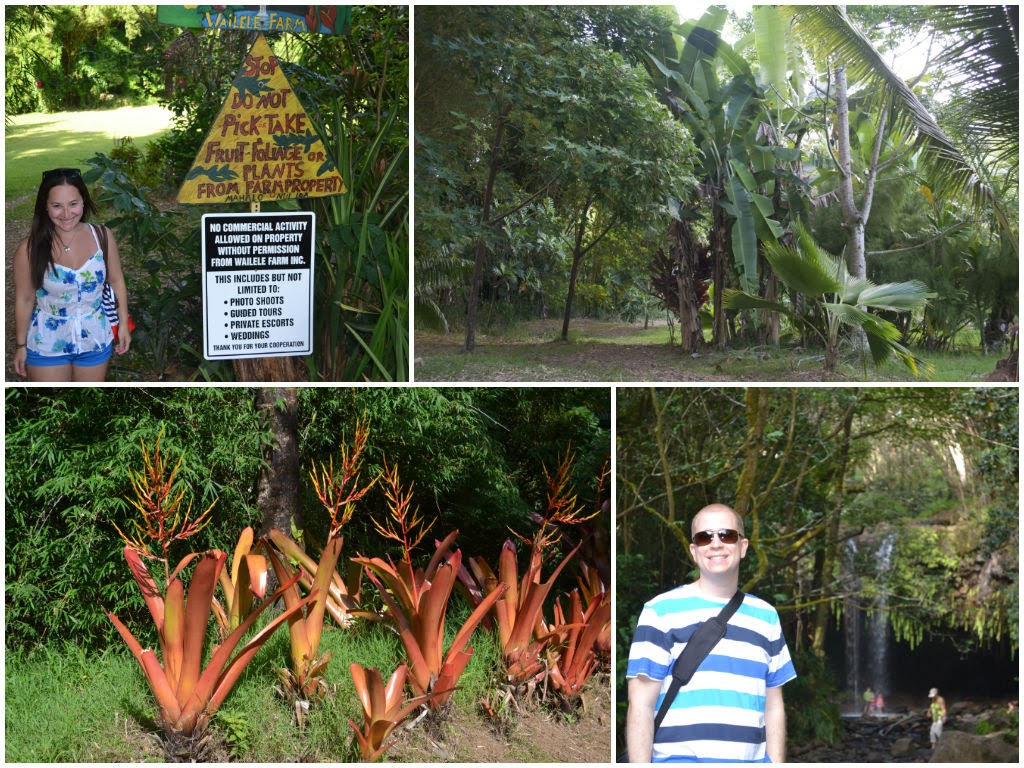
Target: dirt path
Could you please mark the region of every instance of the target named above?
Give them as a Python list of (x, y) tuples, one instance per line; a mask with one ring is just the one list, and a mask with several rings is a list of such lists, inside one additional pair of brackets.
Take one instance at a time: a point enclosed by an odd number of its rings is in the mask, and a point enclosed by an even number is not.
[(420, 724), (410, 730), (400, 729), (395, 746), (387, 753), (387, 760), (397, 762), (509, 763), (530, 762), (557, 763), (609, 763), (611, 756), (611, 731), (610, 680), (607, 674), (600, 674), (593, 679), (584, 693), (582, 707), (570, 716), (551, 711), (534, 702), (523, 705), (519, 711), (512, 713), (506, 729), (491, 721), (480, 711), (473, 713), (454, 709), (439, 726), (431, 727)]

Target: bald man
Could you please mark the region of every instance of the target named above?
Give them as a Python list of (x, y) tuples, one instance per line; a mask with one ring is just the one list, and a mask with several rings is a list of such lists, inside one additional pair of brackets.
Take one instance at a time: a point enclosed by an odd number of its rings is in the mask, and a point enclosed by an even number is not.
[(696, 582), (680, 586), (649, 601), (642, 610), (630, 652), (627, 670), (628, 698), (626, 737), (630, 762), (785, 762), (785, 716), (781, 686), (796, 677), (776, 610), (766, 602), (748, 593), (728, 625), (726, 633), (675, 698), (656, 735), (653, 726), (655, 714), (671, 682), (672, 666), (699, 624), (717, 615), (738, 589), (740, 565), (750, 543), (744, 536), (742, 519), (733, 509), (721, 503), (703, 507), (692, 520), (690, 554), (701, 574)]

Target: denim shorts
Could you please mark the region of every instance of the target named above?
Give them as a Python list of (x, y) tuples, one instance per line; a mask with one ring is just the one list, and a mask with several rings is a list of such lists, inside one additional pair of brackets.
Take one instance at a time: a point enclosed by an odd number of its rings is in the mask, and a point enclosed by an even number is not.
[(26, 365), (41, 367), (51, 367), (69, 364), (81, 367), (93, 367), (104, 364), (110, 360), (113, 354), (113, 341), (101, 349), (88, 352), (52, 355), (42, 355), (32, 350), (27, 350)]

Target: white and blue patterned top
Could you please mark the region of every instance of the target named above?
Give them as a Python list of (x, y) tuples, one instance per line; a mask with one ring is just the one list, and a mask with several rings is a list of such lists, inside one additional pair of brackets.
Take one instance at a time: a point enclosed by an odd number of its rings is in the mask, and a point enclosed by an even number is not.
[[(780, 686), (797, 677), (776, 610), (766, 602), (747, 593), (728, 625), (726, 634), (698, 668), (690, 682), (679, 691), (655, 736), (652, 762), (770, 762), (766, 752), (765, 719), (766, 689)], [(700, 623), (717, 615), (728, 601), (713, 601), (701, 595), (696, 584), (687, 584), (660, 595), (645, 604), (630, 651), (626, 679), (642, 676), (663, 683), (655, 708), (656, 713), (671, 682), (672, 665)]]
[(113, 341), (113, 331), (102, 309), (102, 298), (106, 274), (106, 265), (94, 229), (90, 227), (98, 250), (77, 270), (58, 265), (45, 270), (42, 287), (36, 291), (36, 305), (33, 312), (26, 341), (29, 349), (41, 355), (50, 356), (92, 352), (103, 348)]

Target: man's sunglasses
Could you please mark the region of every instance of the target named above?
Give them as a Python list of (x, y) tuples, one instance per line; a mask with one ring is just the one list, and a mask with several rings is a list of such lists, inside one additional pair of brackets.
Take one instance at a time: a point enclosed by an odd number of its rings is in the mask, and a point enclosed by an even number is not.
[(72, 178), (81, 177), (81, 171), (77, 168), (58, 168), (44, 171), (43, 171), (42, 176), (43, 180), (47, 180), (56, 177)]
[(721, 542), (725, 544), (735, 544), (740, 539), (741, 535), (737, 530), (731, 529), (721, 529), (717, 530), (706, 530), (696, 532), (693, 536), (693, 541), (696, 546), (703, 547), (711, 544), (716, 535)]

